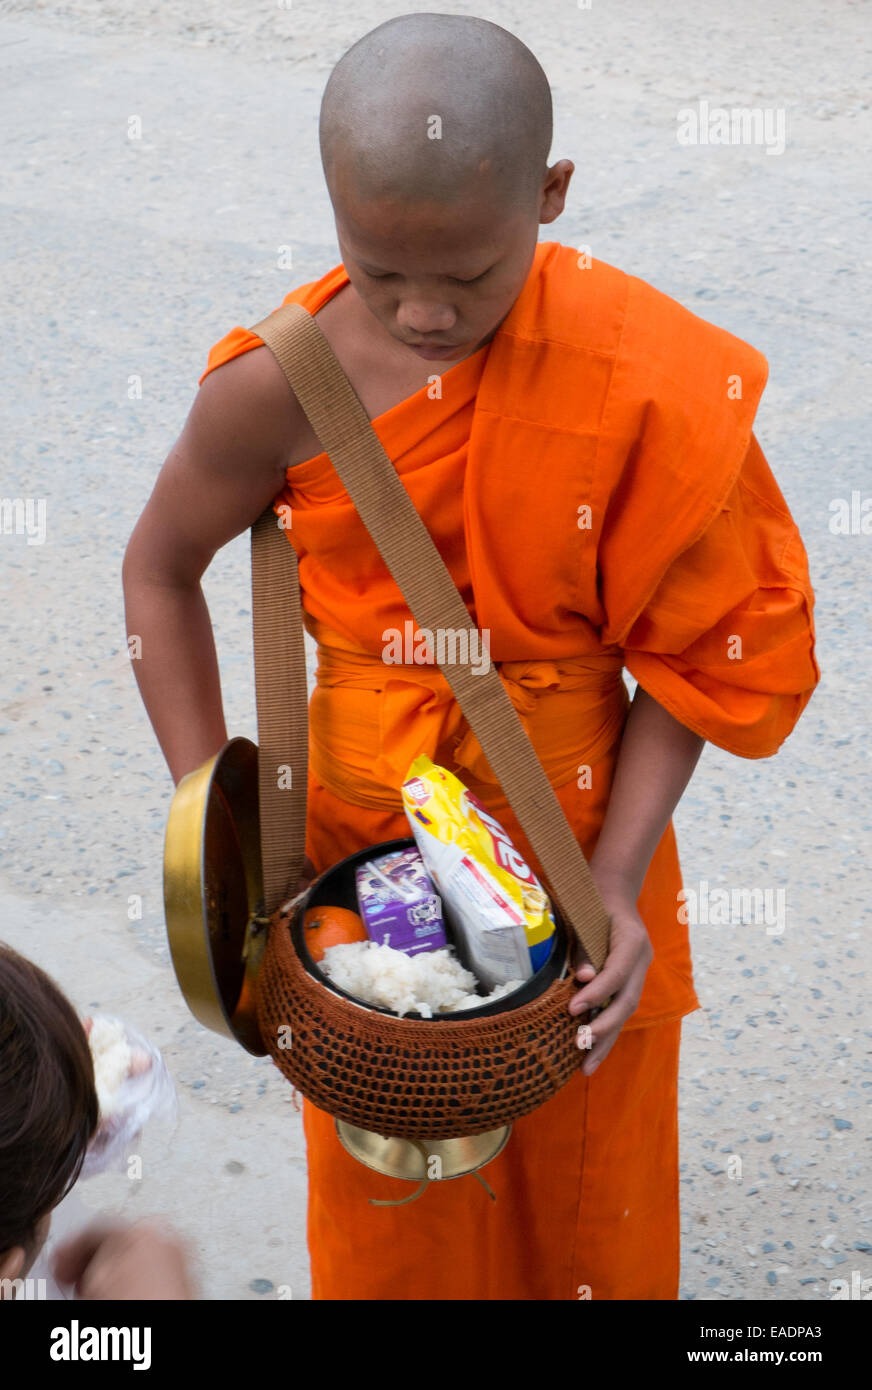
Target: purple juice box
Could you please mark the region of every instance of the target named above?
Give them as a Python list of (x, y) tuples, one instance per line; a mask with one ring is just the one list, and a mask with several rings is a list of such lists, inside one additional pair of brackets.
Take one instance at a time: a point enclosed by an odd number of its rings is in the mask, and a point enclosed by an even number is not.
[(392, 852), (358, 866), (356, 870), (356, 886), (359, 909), (370, 939), (379, 944), (385, 944), (409, 954), (433, 950), (446, 945), (441, 902), (426, 871), (420, 854), (415, 847)]

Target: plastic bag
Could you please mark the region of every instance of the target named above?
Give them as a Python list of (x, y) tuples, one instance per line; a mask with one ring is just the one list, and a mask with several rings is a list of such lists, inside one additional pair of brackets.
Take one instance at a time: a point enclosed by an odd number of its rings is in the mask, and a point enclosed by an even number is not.
[(95, 1014), (85, 1021), (94, 1062), (100, 1114), (99, 1126), (88, 1148), (80, 1176), (86, 1178), (113, 1168), (126, 1169), (131, 1148), (147, 1122), (156, 1117), (175, 1120), (177, 1113), (176, 1091), (159, 1048), (133, 1026), (116, 1016)]

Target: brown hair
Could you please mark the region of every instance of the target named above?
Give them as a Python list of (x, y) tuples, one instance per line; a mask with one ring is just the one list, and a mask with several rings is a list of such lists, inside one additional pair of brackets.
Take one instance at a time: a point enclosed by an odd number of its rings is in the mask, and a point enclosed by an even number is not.
[(0, 942), (0, 1254), (17, 1245), (33, 1246), (37, 1223), (65, 1197), (77, 1179), (99, 1117), (92, 1058), (83, 1025), (69, 1001), (45, 972)]

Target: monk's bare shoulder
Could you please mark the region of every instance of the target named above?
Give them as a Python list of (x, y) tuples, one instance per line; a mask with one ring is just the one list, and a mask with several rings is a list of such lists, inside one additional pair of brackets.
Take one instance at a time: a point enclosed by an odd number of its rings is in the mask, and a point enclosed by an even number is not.
[(217, 433), (232, 446), (236, 441), (246, 448), (250, 466), (258, 472), (265, 470), (270, 476), (283, 475), (288, 466), (318, 452), (319, 447), (307, 418), (274, 354), (264, 345), (239, 355), (211, 372), (203, 381), (191, 415), (209, 416), (209, 433)]
[[(211, 449), (208, 441), (221, 440), (220, 453), (231, 448), (230, 465), (240, 443), (249, 451), (250, 467), (259, 479), (265, 467), (271, 477), (278, 463), (281, 475), (277, 488), (284, 482), (286, 470), (319, 454), (323, 448), (271, 350), (264, 345), (237, 356), (205, 377), (190, 420), (195, 431), (202, 421), (200, 452)], [(385, 413), (429, 383), (432, 364), (424, 362), (394, 341), (361, 305), (350, 286), (345, 286), (317, 311), (315, 320), (371, 419)]]
[(183, 428), (159, 472), (150, 497), (129, 540), (123, 565), (128, 580), (138, 575), (150, 582), (190, 585), (197, 582), (217, 551), (252, 525), (283, 489), (288, 465), (300, 449), (317, 453), (306, 441), (307, 421), (274, 355), (264, 345), (239, 355), (208, 373), (194, 399)]
[[(209, 434), (217, 433), (226, 439), (247, 441), (254, 470), (262, 465), (271, 470), (271, 460), (279, 462), (283, 482), (285, 470), (320, 453), (322, 447), (284, 372), (271, 350), (266, 345), (248, 350), (212, 371), (203, 381), (192, 415), (209, 415)], [(379, 378), (377, 368), (368, 364), (366, 335), (361, 331), (360, 314), (347, 285), (319, 309), (315, 317), (319, 327), (352, 384), (368, 405), (373, 396), (372, 381)]]

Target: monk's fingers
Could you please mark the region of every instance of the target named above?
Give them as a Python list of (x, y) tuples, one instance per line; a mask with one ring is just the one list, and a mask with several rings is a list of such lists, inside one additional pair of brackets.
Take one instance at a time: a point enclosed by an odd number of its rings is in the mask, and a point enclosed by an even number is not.
[(591, 1075), (612, 1048), (623, 1026), (637, 1009), (647, 971), (647, 961), (643, 958), (637, 964), (620, 993), (599, 1013), (591, 1021), (581, 1024), (576, 1038), (577, 1046), (588, 1054), (582, 1065), (583, 1074)]
[(608, 1054), (616, 1041), (620, 1031), (619, 1027), (610, 1031), (608, 1035), (600, 1038), (590, 1050), (581, 1067), (583, 1074), (592, 1075), (597, 1069)]
[(591, 1023), (580, 1025), (576, 1039), (577, 1045), (588, 1054), (582, 1064), (582, 1070), (585, 1075), (591, 1075), (609, 1053), (623, 1026), (636, 1010), (644, 981), (644, 971), (636, 972), (620, 994)]
[(596, 1043), (609, 1037), (612, 1033), (616, 1034), (637, 1009), (644, 980), (644, 971), (634, 973), (619, 994), (613, 998), (607, 1006), (587, 1023), (582, 1023), (579, 1028), (579, 1046), (586, 1046), (590, 1051)]
[(634, 913), (620, 919), (613, 919), (611, 949), (601, 971), (591, 980), (578, 990), (569, 1004), (570, 1013), (579, 1014), (593, 1008), (602, 1006), (613, 996), (618, 996), (636, 969), (641, 966), (644, 975), (653, 956), (650, 940), (643, 923)]
[(299, 892), (305, 891), (318, 876), (316, 869), (312, 862), (308, 856), (304, 856), (299, 880), (297, 890)]

